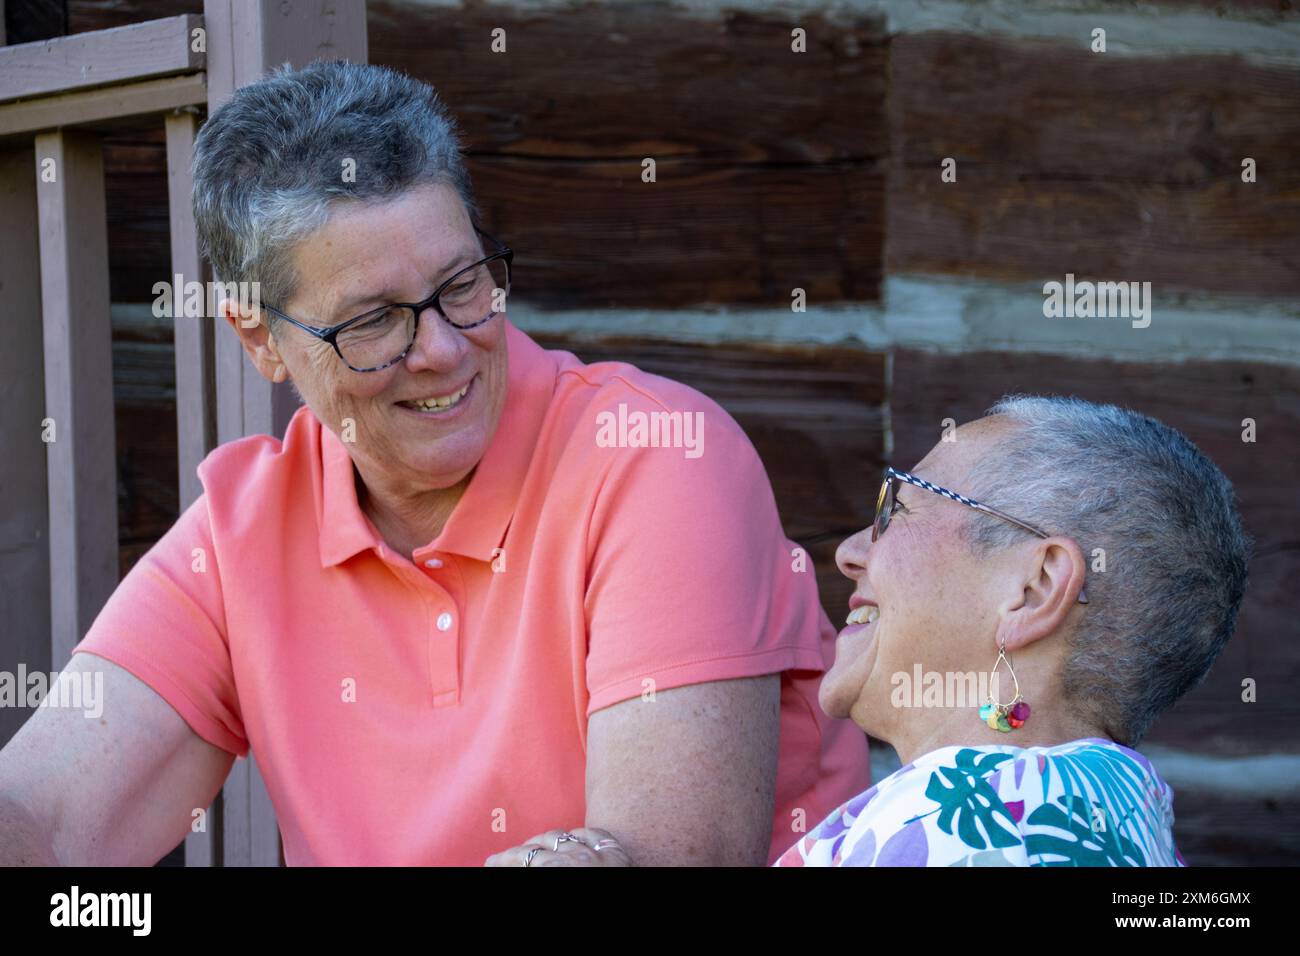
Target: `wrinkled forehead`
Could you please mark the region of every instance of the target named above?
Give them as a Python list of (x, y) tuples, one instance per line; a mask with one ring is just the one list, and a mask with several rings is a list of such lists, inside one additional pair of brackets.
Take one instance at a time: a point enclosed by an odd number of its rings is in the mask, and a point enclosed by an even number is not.
[(977, 419), (962, 425), (951, 432), (951, 440), (937, 442), (920, 462), (911, 469), (913, 473), (931, 482), (961, 493), (968, 493), (965, 487), (973, 471), (991, 456), (998, 454), (1002, 444), (1013, 436), (1015, 427), (1005, 416), (995, 415)]

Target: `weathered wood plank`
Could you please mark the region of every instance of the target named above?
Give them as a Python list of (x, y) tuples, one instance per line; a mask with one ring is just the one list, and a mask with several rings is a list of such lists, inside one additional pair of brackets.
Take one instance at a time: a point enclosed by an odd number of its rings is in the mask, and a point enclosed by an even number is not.
[[(976, 418), (1005, 393), (1065, 394), (1133, 408), (1181, 430), (1215, 461), (1236, 486), (1243, 522), (1257, 544), (1236, 632), (1206, 680), (1152, 727), (1150, 741), (1186, 750), (1227, 755), (1295, 750), (1295, 728), (1300, 725), (1300, 704), (1290, 690), (1300, 682), (1300, 627), (1295, 618), (1294, 583), (1300, 573), (1300, 514), (1294, 506), (1295, 487), (1300, 486), (1300, 459), (1294, 455), (1295, 436), (1300, 430), (1300, 370), (1247, 363), (1193, 362), (1169, 365), (1089, 361), (1048, 356), (1001, 353), (938, 355), (902, 350), (895, 357), (891, 414), (896, 451), (893, 462), (904, 469), (915, 465), (940, 438), (943, 418), (951, 417), (959, 424)], [(1257, 703), (1241, 703), (1241, 681), (1248, 676), (1259, 682)], [(1243, 443), (1241, 421), (1256, 419), (1257, 442)]]
[[(446, 8), (372, 2), (374, 60), (406, 71), (436, 87), (465, 130), (475, 184), (487, 217), (520, 252), (518, 297), (542, 306), (677, 306), (702, 302), (786, 304), (797, 285), (821, 300), (878, 299), (882, 256), (885, 44), (882, 20), (867, 15), (831, 21), (822, 13), (727, 11), (720, 16), (657, 5), (585, 6), (556, 13), (527, 6)], [(791, 52), (791, 29), (807, 30), (807, 53)], [(656, 159), (657, 183), (641, 182), (641, 162)], [(506, 30), (507, 54), (491, 52), (494, 28)], [(439, 36), (439, 56), (428, 56), (428, 36)]]
[(107, 239), (102, 158), (98, 138), (74, 131), (39, 134), (35, 140), (45, 383), (45, 414), (54, 421), (54, 440), (47, 444), (50, 533), (51, 634), (54, 666), (61, 668), (117, 584), (117, 517)]
[(42, 130), (59, 127), (82, 126), (97, 132), (107, 132), (139, 124), (141, 118), (168, 110), (206, 103), (206, 74), (199, 73), (145, 81), (122, 86), (112, 86), (65, 94), (0, 104), (0, 137), (16, 137)]
[[(1255, 66), (1235, 57), (1120, 58), (1041, 41), (1001, 41), (956, 34), (926, 33), (894, 37), (891, 45), (889, 114), (893, 148), (889, 187), (886, 266), (889, 271), (943, 273), (1003, 279), (1062, 278), (1066, 272), (1093, 279), (1151, 281), (1158, 295), (1182, 288), (1280, 297), (1300, 292), (1300, 167), (1293, 161), (1300, 144), (1300, 69)], [(947, 156), (956, 160), (957, 182), (941, 182), (940, 163)], [(1242, 160), (1255, 159), (1257, 182), (1242, 182)]]
[[(4, 316), (5, 344), (0, 353), (0, 445), (4, 450), (2, 506), (0, 513), (0, 621), (4, 621), (4, 637), (0, 642), (0, 670), (15, 674), (20, 663), (34, 671), (50, 671), (52, 660), (50, 633), (50, 580), (46, 449), (40, 425), (46, 414), (42, 353), (43, 343), (35, 153), (29, 148), (0, 151), (0, 277), (0, 311)], [(0, 747), (5, 744), (32, 713), (24, 708), (0, 708)]]
[(810, 303), (878, 299), (884, 198), (880, 176), (861, 165), (758, 168), (708, 164), (684, 159), (658, 162), (656, 183), (642, 182), (639, 161), (570, 163), (478, 156), (469, 163), (486, 220), (517, 252), (517, 279), (511, 294), (538, 307), (678, 307), (704, 303), (789, 307), (793, 289), (803, 287)]
[(96, 32), (8, 46), (0, 49), (0, 102), (104, 85), (197, 71), (204, 68), (205, 54), (195, 49), (191, 33), (204, 25), (202, 18), (188, 14)]
[(110, 234), (113, 238), (109, 251), (113, 302), (152, 302), (155, 297), (153, 289), (156, 282), (172, 280), (166, 147), (163, 121), (156, 116), (149, 129), (104, 137), (107, 211)]
[[(818, 164), (877, 159), (887, 154), (884, 112), (886, 41), (881, 17), (847, 14), (836, 19), (820, 11), (726, 10), (718, 14), (662, 4), (592, 4), (560, 9), (525, 5), (430, 6), (374, 0), (368, 6), (373, 36), (372, 61), (398, 67), (434, 85), (463, 124), (475, 152), (553, 158), (638, 160), (647, 155), (745, 164)], [(793, 52), (791, 31), (797, 27), (806, 30), (806, 52)], [(493, 30), (505, 31), (506, 52), (493, 52)], [(437, 37), (437, 56), (430, 56), (430, 38)]]

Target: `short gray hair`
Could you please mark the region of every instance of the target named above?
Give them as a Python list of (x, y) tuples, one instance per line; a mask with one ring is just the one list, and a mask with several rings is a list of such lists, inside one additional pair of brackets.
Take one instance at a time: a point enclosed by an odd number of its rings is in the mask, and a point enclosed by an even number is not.
[[(462, 155), (456, 124), (432, 87), (389, 68), (343, 61), (318, 61), (298, 70), (286, 62), (260, 81), (240, 88), (203, 124), (195, 143), (192, 166), (194, 211), (200, 246), (221, 282), (258, 282), (261, 301), (281, 308), (296, 292), (298, 280), (290, 254), (293, 244), (325, 224), (336, 203), (391, 199), (414, 187), (445, 182), (456, 189), (472, 221), (478, 222), (478, 209)], [(355, 161), (355, 181), (344, 180), (344, 160)]]
[[(1186, 436), (1152, 418), (1122, 408), (1070, 398), (1013, 395), (993, 405), (988, 414), (1006, 416), (1014, 427), (968, 475), (969, 494), (1046, 531), (1075, 539), (1091, 568), (1094, 549), (1103, 549), (1106, 571), (1087, 573), (1088, 606), (1070, 645), (1062, 675), (1065, 695), (1116, 741), (1135, 747), (1157, 717), (1202, 680), (1232, 634), (1245, 589), (1251, 543), (1241, 524), (1231, 482)], [(973, 512), (964, 529), (974, 551), (983, 554), (1024, 541), (1024, 532), (1006, 522)]]

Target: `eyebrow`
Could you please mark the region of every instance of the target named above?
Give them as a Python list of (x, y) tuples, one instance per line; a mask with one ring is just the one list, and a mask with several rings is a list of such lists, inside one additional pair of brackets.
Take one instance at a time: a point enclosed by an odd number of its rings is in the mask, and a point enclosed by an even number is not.
[[(363, 303), (374, 302), (374, 309), (390, 303), (397, 297), (397, 291), (390, 287), (386, 287), (380, 291), (372, 293), (364, 293), (350, 297), (345, 302), (331, 310), (331, 324), (345, 321), (371, 310), (356, 311)], [(445, 276), (481, 256), (481, 252), (465, 250), (441, 268), (435, 275)]]

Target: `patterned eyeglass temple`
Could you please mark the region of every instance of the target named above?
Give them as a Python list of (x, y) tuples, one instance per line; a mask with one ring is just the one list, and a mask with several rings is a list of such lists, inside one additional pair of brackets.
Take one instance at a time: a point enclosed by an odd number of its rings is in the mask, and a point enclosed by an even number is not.
[[(900, 480), (950, 499), (979, 511), (987, 513), (1012, 523), (1037, 536), (1045, 539), (1050, 536), (1040, 529), (1000, 510), (929, 482), (912, 474), (888, 467), (883, 480), (887, 483), (894, 479)], [(1088, 601), (1085, 590), (1081, 587), (1078, 598), (1078, 603), (1087, 605)]]

